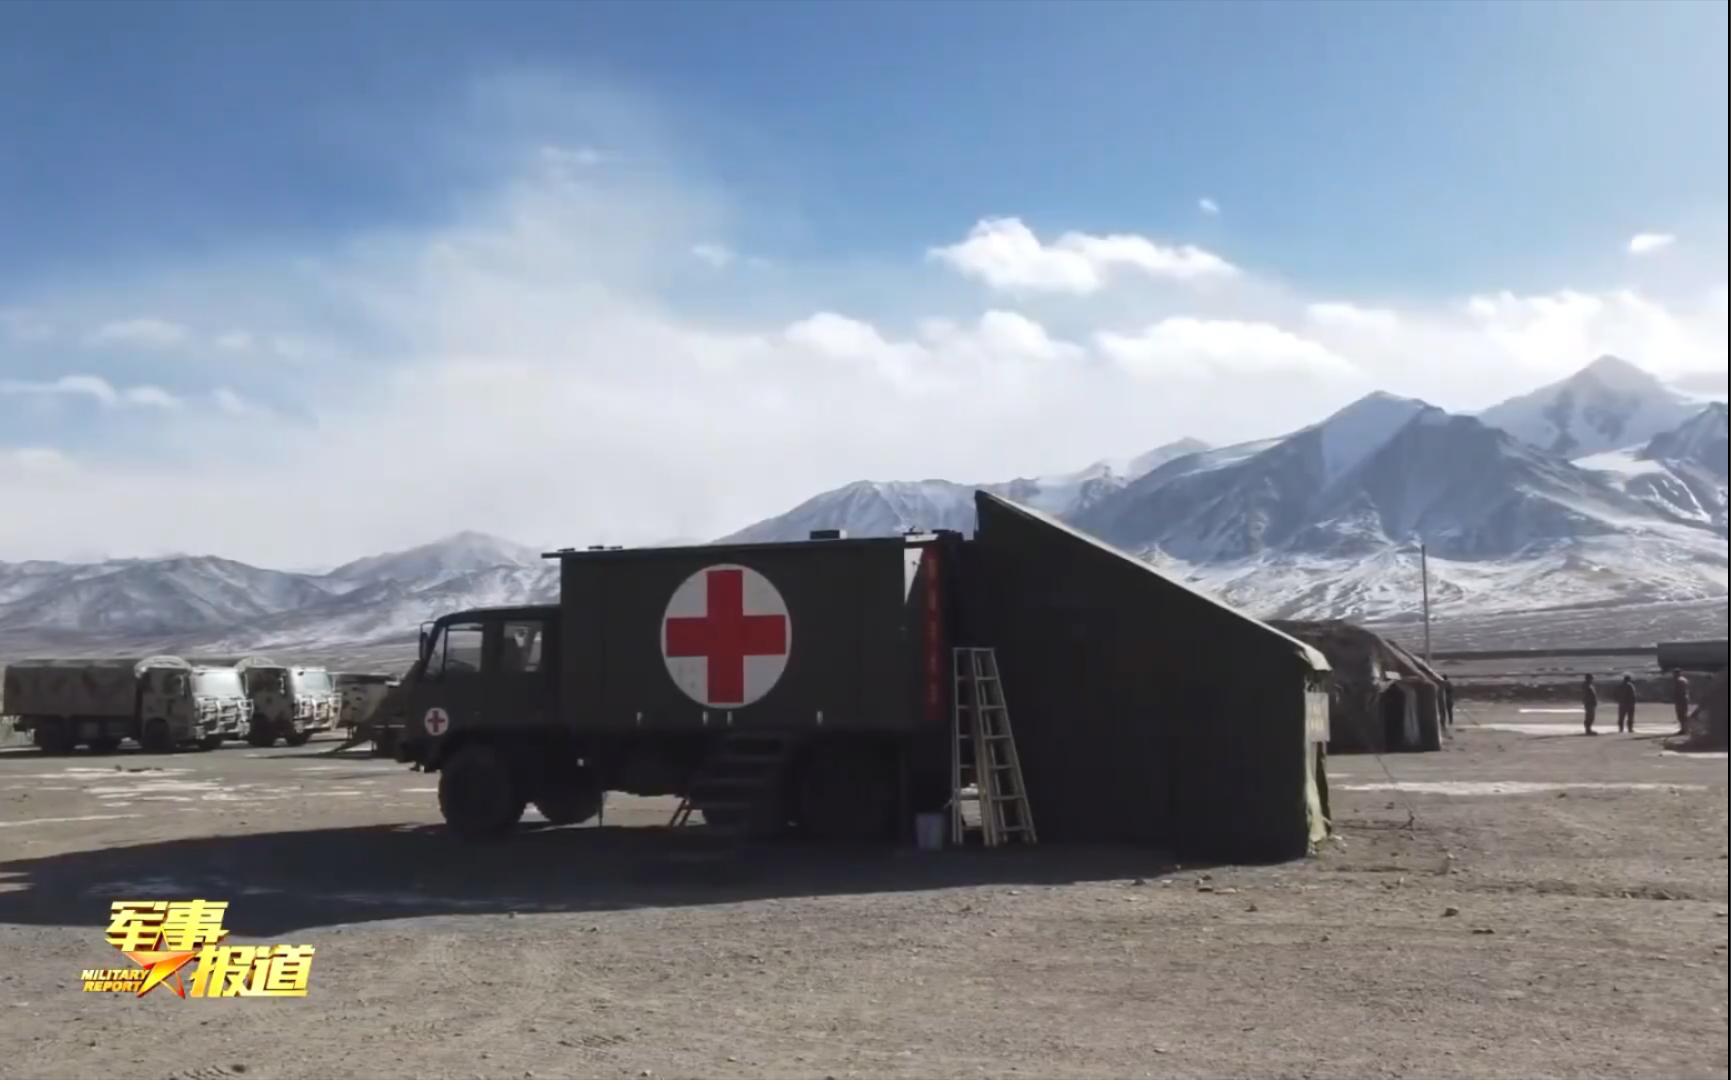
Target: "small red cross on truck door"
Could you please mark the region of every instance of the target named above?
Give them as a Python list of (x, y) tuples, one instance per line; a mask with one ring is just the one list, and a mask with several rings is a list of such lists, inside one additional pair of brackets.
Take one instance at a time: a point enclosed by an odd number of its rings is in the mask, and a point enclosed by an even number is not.
[(684, 694), (703, 706), (720, 709), (737, 708), (760, 700), (772, 690), (786, 669), (792, 641), (791, 619), (784, 598), (767, 577), (748, 567), (722, 563), (704, 569), (686, 579), (671, 596), (662, 620), (661, 647), (668, 674)]

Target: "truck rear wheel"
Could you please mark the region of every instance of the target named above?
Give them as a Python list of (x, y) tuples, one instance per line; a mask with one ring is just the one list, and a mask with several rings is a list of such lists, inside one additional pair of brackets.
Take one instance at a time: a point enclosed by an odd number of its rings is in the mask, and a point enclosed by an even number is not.
[(604, 805), (605, 793), (585, 776), (580, 776), (567, 785), (543, 787), (534, 800), (535, 809), (554, 826), (579, 825), (598, 816)]
[(44, 753), (52, 755), (61, 755), (73, 753), (77, 745), (76, 733), (73, 724), (56, 719), (37, 720), (32, 742)]
[(871, 747), (840, 744), (817, 748), (802, 770), (800, 790), (801, 830), (811, 839), (828, 842), (859, 843), (890, 841), (894, 837), (896, 812), (895, 775), (886, 756)]
[(482, 744), (470, 744), (459, 749), (441, 768), (438, 797), (442, 816), (452, 832), (466, 839), (480, 839), (500, 835), (518, 823), (528, 804), (503, 757), (492, 747)]
[(120, 739), (112, 736), (99, 736), (88, 741), (88, 749), (94, 754), (107, 754), (115, 752), (119, 747)]

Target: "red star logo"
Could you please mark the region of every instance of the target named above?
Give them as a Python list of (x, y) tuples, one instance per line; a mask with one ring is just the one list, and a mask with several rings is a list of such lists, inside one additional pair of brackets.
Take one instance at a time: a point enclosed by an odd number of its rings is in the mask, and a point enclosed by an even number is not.
[(128, 952), (123, 954), (149, 972), (137, 993), (140, 998), (173, 975), (175, 981), (169, 986), (177, 995), (184, 999), (186, 995), (184, 986), (178, 974), (178, 970), (197, 957), (198, 953), (194, 951), (173, 952), (152, 950)]

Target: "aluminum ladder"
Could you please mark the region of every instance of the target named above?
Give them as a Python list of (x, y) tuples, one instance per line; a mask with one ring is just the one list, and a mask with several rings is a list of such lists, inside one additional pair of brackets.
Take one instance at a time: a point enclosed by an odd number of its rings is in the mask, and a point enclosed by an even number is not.
[(1038, 842), (993, 648), (963, 647), (954, 649), (955, 691), (953, 697), (952, 733), (951, 836), (954, 843), (963, 844), (971, 830), (964, 814), (964, 803), (977, 802), (979, 809), (979, 830), (984, 846), (997, 847), (1013, 839), (1027, 845)]

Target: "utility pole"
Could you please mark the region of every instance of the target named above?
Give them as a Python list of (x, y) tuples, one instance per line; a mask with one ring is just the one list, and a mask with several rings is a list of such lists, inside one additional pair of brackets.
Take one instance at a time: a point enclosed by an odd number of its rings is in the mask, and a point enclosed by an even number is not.
[(1431, 622), (1428, 583), (1428, 569), (1427, 546), (1421, 543), (1420, 548), (1421, 586), (1424, 636), (1424, 654), (1427, 665), (1432, 662), (1431, 638)]

